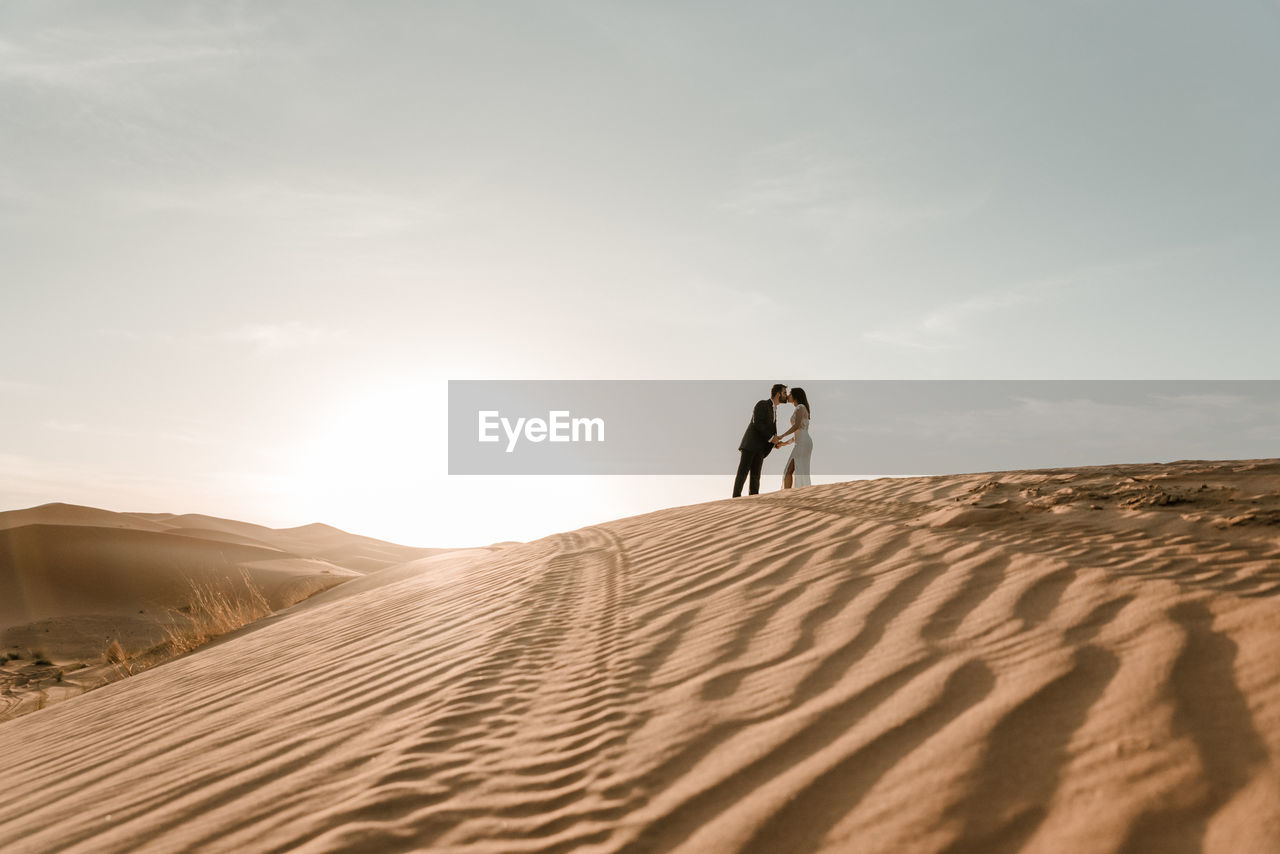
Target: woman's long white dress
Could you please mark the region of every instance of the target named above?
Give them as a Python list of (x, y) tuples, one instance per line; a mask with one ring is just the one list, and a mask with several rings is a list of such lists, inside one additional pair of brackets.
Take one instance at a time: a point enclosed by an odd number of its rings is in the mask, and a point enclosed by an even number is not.
[(807, 408), (801, 404), (797, 404), (791, 418), (792, 425), (798, 428), (794, 435), (795, 439), (793, 450), (789, 459), (788, 465), (794, 464), (794, 486), (799, 487), (811, 485), (810, 470), (810, 463), (813, 445), (809, 432), (809, 414)]

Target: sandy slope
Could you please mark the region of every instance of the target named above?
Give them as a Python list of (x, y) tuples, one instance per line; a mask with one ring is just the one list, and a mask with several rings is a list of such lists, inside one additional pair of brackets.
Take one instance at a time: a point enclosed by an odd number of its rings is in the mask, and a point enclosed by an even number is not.
[[(322, 524), (279, 530), (210, 516), (124, 513), (60, 503), (0, 513), (0, 720), (19, 715), (118, 678), (173, 654), (159, 647), (190, 610), (195, 586), (247, 600), (253, 597), (245, 584), (251, 584), (276, 611), (363, 573), (441, 551), (407, 547), (355, 535)], [(119, 644), (127, 656), (144, 655), (122, 670), (104, 658), (112, 644)], [(4, 660), (6, 653), (22, 656), (12, 663)]]
[(239, 567), (252, 568), (252, 578), (267, 591), (274, 607), (282, 607), (315, 590), (311, 583), (315, 576), (345, 577), (358, 574), (334, 564), (305, 559), (274, 549), (152, 532), (85, 526), (29, 525), (0, 532), (0, 627), (53, 617), (77, 614), (132, 614), (141, 606), (155, 608), (180, 603), (189, 590), (188, 581), (237, 577)]
[[(239, 579), (245, 572), (274, 608), (281, 608), (346, 578), (442, 551), (407, 547), (356, 535), (320, 524), (282, 530), (209, 516), (123, 513), (69, 504), (52, 504), (0, 513), (0, 629), (6, 649), (33, 624), (39, 623), (42, 634), (49, 620), (116, 618), (146, 625), (167, 608), (179, 608), (191, 593), (191, 582), (210, 584)], [(44, 645), (57, 647), (62, 639), (56, 633)]]
[(1199, 463), (858, 482), (668, 510), (511, 546), (430, 557), (359, 578), (213, 646), (64, 704), (0, 725), (6, 788), (0, 803), (0, 847), (7, 851), (628, 851), (1231, 852), (1280, 850), (1280, 607), (1280, 462)]

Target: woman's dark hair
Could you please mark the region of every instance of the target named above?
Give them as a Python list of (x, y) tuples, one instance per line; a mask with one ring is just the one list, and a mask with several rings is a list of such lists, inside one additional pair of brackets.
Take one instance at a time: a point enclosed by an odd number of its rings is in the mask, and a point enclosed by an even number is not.
[(797, 404), (803, 404), (811, 417), (812, 411), (806, 394), (803, 388), (794, 387), (789, 391)]

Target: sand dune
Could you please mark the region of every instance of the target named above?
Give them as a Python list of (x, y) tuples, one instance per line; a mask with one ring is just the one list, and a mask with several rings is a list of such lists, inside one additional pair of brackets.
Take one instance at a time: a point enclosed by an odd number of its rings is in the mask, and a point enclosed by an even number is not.
[(1280, 609), (1280, 461), (1092, 468), (856, 482), (673, 509), (514, 545), (421, 558), (353, 580), (217, 644), (84, 696), (0, 725), (7, 787), (0, 805), (0, 847), (7, 851), (460, 851), (1280, 852)]
[(299, 588), (310, 588), (313, 576), (327, 575), (340, 578), (359, 574), (334, 564), (296, 557), (280, 550), (152, 532), (84, 526), (28, 525), (0, 533), (0, 628), (41, 619), (87, 613), (133, 614), (141, 607), (179, 603), (189, 590), (189, 580), (206, 581), (238, 577), (240, 568), (252, 568), (251, 576), (277, 608), (297, 600)]
[[(12, 665), (0, 659), (0, 721), (119, 678), (172, 655), (174, 630), (190, 632), (194, 597), (226, 596), (240, 610), (238, 620), (286, 607), (358, 575), (441, 550), (411, 548), (351, 534), (324, 525), (278, 530), (248, 523), (196, 515), (122, 513), (69, 504), (51, 504), (0, 514), (0, 656), (21, 655)], [(130, 662), (123, 668), (105, 659), (113, 643)]]
[(150, 531), (277, 549), (293, 556), (325, 560), (356, 571), (365, 572), (414, 559), (441, 553), (446, 549), (410, 547), (350, 533), (328, 525), (314, 524), (290, 528), (275, 529), (252, 523), (198, 514), (146, 513), (124, 513), (65, 503), (53, 503), (20, 510), (0, 512), (0, 530), (35, 524), (70, 525)]
[(277, 551), (284, 551), (262, 539), (212, 528), (188, 527), (174, 527), (165, 529), (165, 533), (180, 536), (191, 537), (270, 549)]
[(121, 513), (87, 506), (59, 503), (52, 503), (30, 508), (0, 512), (0, 530), (34, 524), (75, 525), (150, 531), (164, 531), (170, 526), (141, 514)]

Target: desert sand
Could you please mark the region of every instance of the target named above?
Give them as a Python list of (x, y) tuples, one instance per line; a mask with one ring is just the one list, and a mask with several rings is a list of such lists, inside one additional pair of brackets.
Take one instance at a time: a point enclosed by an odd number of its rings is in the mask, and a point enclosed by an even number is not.
[[(196, 590), (243, 598), (250, 592), (260, 595), (263, 613), (281, 609), (367, 572), (440, 551), (400, 546), (319, 525), (280, 529), (206, 516), (119, 512), (68, 504), (52, 504), (0, 513), (0, 656), (19, 655), (17, 660), (0, 662), (0, 721), (84, 692), (173, 655), (157, 647), (168, 637), (167, 628), (183, 629)], [(125, 661), (107, 662), (103, 655), (114, 642)]]
[(200, 650), (0, 726), (0, 849), (16, 852), (252, 851), (1119, 852), (1280, 852), (1280, 461), (1180, 463), (862, 481), (675, 508), (518, 544), (430, 555), (371, 571)]

